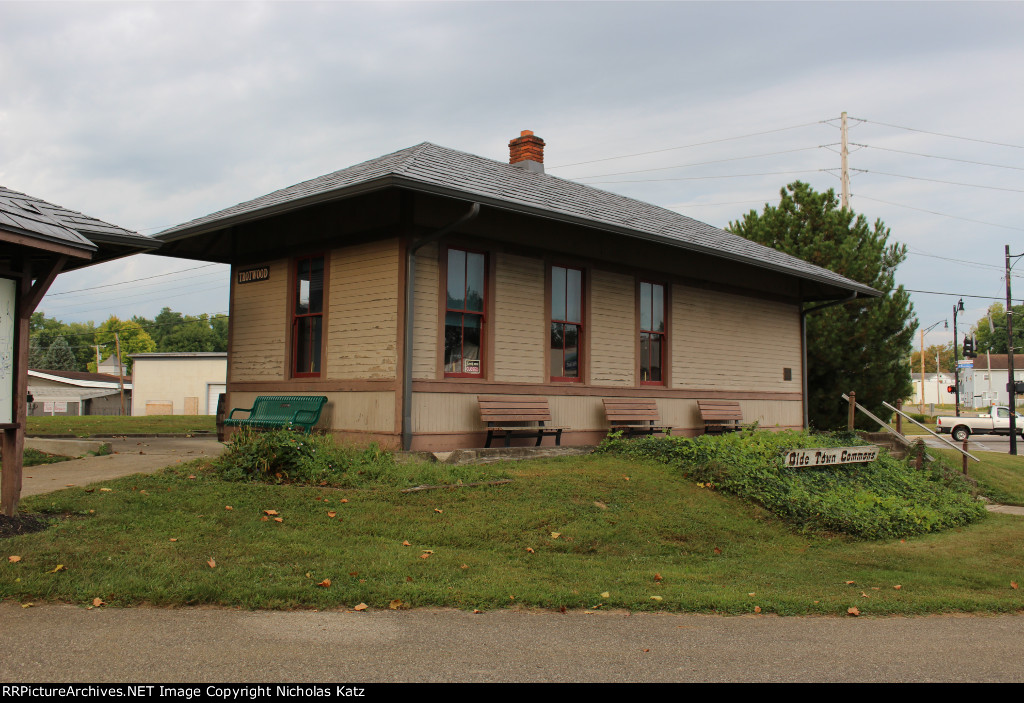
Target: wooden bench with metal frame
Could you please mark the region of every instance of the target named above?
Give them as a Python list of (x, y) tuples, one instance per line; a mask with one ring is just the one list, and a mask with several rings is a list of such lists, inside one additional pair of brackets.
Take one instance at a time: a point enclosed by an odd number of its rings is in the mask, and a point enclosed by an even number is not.
[(562, 431), (569, 428), (546, 425), (552, 421), (547, 398), (534, 396), (514, 398), (489, 396), (478, 396), (481, 420), (487, 425), (487, 436), (485, 447), (489, 448), (494, 437), (504, 436), (505, 446), (509, 448), (512, 437), (536, 437), (536, 446), (540, 446), (545, 436), (554, 436), (555, 445), (559, 447)]
[(604, 398), (603, 402), (607, 418), (612, 431), (623, 431), (627, 439), (637, 434), (652, 435), (657, 432), (667, 434), (671, 433), (671, 426), (660, 425), (660, 415), (655, 401), (630, 398)]
[(705, 434), (721, 434), (726, 432), (743, 430), (741, 424), (743, 419), (739, 401), (719, 400), (698, 400), (698, 406), (704, 425)]
[[(224, 427), (249, 427), (257, 429), (302, 428), (308, 435), (319, 420), (323, 407), (328, 401), (327, 396), (257, 396), (252, 407), (247, 409), (233, 408), (224, 423)], [(234, 412), (249, 412), (248, 418), (234, 418)]]

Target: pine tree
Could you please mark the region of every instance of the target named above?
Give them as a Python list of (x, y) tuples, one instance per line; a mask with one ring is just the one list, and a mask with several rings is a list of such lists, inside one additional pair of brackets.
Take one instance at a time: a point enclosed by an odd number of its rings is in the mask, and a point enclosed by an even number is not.
[(77, 360), (74, 353), (70, 348), (63, 336), (58, 336), (51, 344), (46, 355), (46, 369), (55, 370), (74, 371), (77, 367)]
[[(739, 222), (730, 223), (728, 230), (744, 237), (785, 252), (883, 292), (882, 298), (864, 298), (807, 315), (808, 409), (811, 426), (823, 429), (845, 428), (848, 406), (840, 395), (854, 389), (859, 403), (884, 420), (893, 414), (881, 404), (910, 396), (912, 385), (907, 359), (911, 356), (913, 335), (917, 323), (907, 291), (894, 283), (895, 268), (906, 258), (906, 246), (888, 243), (890, 231), (880, 219), (870, 227), (866, 218), (840, 206), (833, 190), (818, 194), (807, 184), (797, 181), (782, 189), (779, 206), (766, 205), (762, 213), (752, 210)], [(864, 414), (858, 414), (858, 425), (866, 429), (878, 429)]]

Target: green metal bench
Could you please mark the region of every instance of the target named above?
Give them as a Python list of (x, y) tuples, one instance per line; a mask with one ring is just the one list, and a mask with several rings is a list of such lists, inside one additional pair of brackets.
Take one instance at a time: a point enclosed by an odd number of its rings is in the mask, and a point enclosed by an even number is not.
[[(259, 429), (291, 428), (303, 428), (305, 433), (309, 434), (318, 421), (322, 410), (328, 399), (324, 396), (257, 396), (251, 409), (233, 408), (224, 423), (225, 426), (248, 427)], [(249, 412), (248, 417), (235, 419), (234, 412)]]

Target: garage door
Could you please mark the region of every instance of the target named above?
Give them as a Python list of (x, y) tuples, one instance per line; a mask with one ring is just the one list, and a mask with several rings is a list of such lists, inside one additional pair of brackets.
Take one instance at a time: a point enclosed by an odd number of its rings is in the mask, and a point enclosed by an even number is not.
[(208, 384), (208, 393), (206, 411), (206, 415), (215, 415), (216, 413), (219, 394), (226, 392), (226, 384)]

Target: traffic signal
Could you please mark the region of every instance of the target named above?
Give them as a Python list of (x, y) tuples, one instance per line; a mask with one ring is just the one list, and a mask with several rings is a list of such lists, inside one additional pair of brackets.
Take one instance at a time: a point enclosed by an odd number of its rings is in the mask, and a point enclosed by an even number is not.
[(947, 387), (947, 392), (950, 393), (956, 393), (957, 389), (957, 385), (950, 385), (948, 386)]
[(963, 354), (965, 358), (974, 358), (978, 355), (975, 352), (975, 347), (973, 338), (965, 336), (963, 343)]

